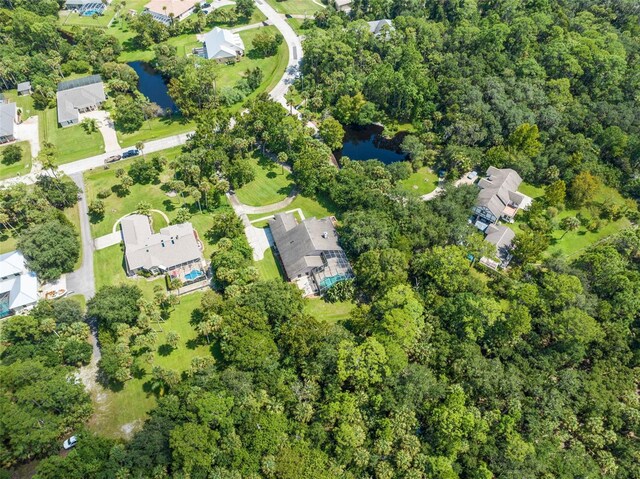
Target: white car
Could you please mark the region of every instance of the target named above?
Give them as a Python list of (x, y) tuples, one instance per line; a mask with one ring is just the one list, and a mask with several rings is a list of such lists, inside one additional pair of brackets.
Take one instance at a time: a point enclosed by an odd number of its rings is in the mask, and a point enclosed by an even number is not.
[(63, 448), (66, 450), (70, 449), (76, 445), (78, 440), (76, 436), (72, 436), (63, 442)]

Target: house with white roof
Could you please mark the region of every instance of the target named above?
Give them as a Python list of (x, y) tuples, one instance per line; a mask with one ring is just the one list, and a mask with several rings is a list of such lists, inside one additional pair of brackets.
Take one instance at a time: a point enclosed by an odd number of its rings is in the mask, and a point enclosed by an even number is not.
[(15, 140), (15, 126), (19, 120), (18, 119), (16, 103), (4, 103), (0, 102), (0, 144), (10, 142)]
[(243, 56), (245, 51), (245, 47), (242, 39), (240, 35), (229, 30), (216, 27), (203, 36), (203, 53), (205, 58), (214, 60), (220, 62), (225, 62), (231, 60), (236, 60)]
[(0, 318), (15, 314), (32, 307), (38, 302), (38, 281), (35, 273), (27, 269), (25, 259), (19, 251), (14, 251), (0, 255)]
[(57, 109), (58, 123), (62, 128), (79, 123), (79, 114), (98, 109), (106, 99), (106, 96), (103, 83), (100, 75), (92, 75), (73, 80), (65, 81), (58, 84), (57, 95)]

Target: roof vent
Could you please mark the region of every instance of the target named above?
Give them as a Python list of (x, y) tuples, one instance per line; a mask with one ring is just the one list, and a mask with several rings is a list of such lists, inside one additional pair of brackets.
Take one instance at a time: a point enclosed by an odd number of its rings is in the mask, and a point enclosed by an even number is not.
[(322, 237), (326, 239), (327, 237), (328, 239), (328, 231), (327, 233), (326, 231), (322, 233)]

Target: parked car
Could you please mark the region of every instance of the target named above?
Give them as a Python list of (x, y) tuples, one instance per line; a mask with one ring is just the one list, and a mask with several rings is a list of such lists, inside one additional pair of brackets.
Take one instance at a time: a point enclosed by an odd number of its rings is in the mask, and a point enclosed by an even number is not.
[(75, 436), (71, 436), (71, 437), (64, 441), (63, 444), (63, 448), (66, 450), (70, 449), (76, 445), (78, 441), (77, 437)]
[(128, 150), (122, 153), (122, 158), (128, 158), (132, 157), (137, 156), (140, 154), (139, 150), (135, 149), (130, 149), (132, 150)]
[(114, 162), (118, 161), (123, 157), (120, 155), (113, 155), (105, 159), (105, 164), (113, 163)]
[(211, 6), (211, 4), (207, 2), (201, 4), (201, 8), (206, 8)]

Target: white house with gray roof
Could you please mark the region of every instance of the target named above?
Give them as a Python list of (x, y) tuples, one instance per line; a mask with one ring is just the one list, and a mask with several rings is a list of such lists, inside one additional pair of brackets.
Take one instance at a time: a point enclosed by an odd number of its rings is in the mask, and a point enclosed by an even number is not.
[(10, 142), (15, 140), (15, 126), (18, 120), (17, 113), (17, 108), (15, 103), (0, 103), (0, 144)]
[(295, 282), (300, 286), (299, 280), (305, 280), (304, 283), (310, 285), (312, 292), (322, 294), (337, 282), (353, 277), (353, 273), (349, 262), (343, 250), (338, 243), (338, 237), (333, 218), (311, 218), (298, 223), (293, 213), (276, 214), (269, 222), (270, 230), (281, 262), (289, 281)]
[(57, 91), (57, 109), (58, 123), (62, 128), (79, 123), (79, 114), (98, 109), (106, 99), (103, 82), (99, 74), (59, 83)]
[(206, 279), (206, 265), (202, 252), (202, 245), (191, 223), (184, 223), (165, 227), (155, 234), (146, 215), (134, 214), (121, 219), (120, 225), (125, 248), (125, 259), (127, 274), (132, 275), (144, 271), (154, 274), (165, 273), (177, 278), (184, 284)]

